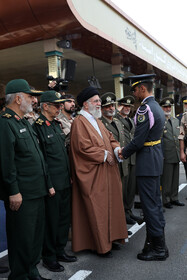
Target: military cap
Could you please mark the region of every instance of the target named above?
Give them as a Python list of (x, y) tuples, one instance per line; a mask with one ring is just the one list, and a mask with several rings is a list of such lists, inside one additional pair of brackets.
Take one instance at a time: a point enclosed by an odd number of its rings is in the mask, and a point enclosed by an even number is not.
[(111, 92), (106, 92), (108, 93), (103, 93), (105, 94), (101, 95), (100, 99), (101, 97), (101, 106), (106, 106), (111, 104), (115, 104), (116, 102), (116, 98), (115, 94)]
[(173, 99), (169, 97), (167, 97), (163, 98), (160, 102), (160, 106), (165, 107), (174, 105), (174, 100)]
[(126, 96), (118, 100), (118, 103), (121, 105), (134, 106), (133, 104), (135, 103), (135, 100), (133, 96), (129, 95), (127, 96)]
[(33, 96), (38, 96), (43, 94), (43, 92), (38, 90), (32, 89), (29, 85), (27, 81), (23, 79), (16, 79), (9, 81), (6, 86), (5, 92), (6, 96), (8, 94), (13, 94), (21, 92), (29, 94)]
[(124, 83), (130, 86), (131, 86), (131, 91), (133, 91), (135, 87), (139, 85), (140, 84), (144, 83), (153, 82), (156, 75), (157, 74), (141, 74), (143, 75), (130, 76), (126, 78), (123, 79), (122, 83)]
[(46, 91), (46, 93), (45, 91), (41, 97), (40, 102), (43, 103), (48, 102), (55, 103), (59, 103), (64, 101), (64, 100), (59, 92), (53, 91)]
[(98, 91), (95, 87), (89, 86), (91, 87), (88, 87), (84, 89), (78, 94), (77, 98), (77, 102), (80, 107), (82, 107), (84, 102), (91, 98), (92, 97), (96, 95), (100, 95)]

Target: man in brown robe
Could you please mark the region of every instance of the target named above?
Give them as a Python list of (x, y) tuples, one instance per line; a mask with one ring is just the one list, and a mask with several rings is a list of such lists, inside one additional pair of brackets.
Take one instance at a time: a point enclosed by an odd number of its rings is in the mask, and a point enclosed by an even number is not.
[(82, 108), (79, 115), (73, 122), (71, 132), (70, 157), (71, 161), (73, 185), (72, 212), (72, 248), (75, 252), (87, 249), (95, 251), (101, 256), (108, 257), (112, 257), (111, 249), (119, 249), (120, 246), (114, 242), (124, 243), (124, 239), (128, 237), (127, 229), (122, 197), (122, 186), (117, 162), (118, 154), (121, 150), (119, 144), (98, 118), (101, 117), (101, 102), (97, 89), (92, 87), (88, 87), (81, 92), (77, 98), (78, 105)]

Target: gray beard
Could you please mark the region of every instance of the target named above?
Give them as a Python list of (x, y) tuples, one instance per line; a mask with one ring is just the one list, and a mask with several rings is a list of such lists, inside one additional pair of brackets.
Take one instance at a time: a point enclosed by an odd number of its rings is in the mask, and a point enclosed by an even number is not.
[(22, 104), (20, 106), (20, 110), (25, 114), (32, 112), (33, 110), (32, 104), (29, 104), (29, 106), (23, 97), (22, 98)]

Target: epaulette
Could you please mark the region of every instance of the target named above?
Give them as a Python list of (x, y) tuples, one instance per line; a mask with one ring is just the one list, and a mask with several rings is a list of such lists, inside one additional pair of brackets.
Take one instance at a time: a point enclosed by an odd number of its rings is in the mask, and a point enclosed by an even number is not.
[(8, 113), (6, 113), (1, 116), (4, 117), (8, 118), (8, 119), (12, 117), (12, 115)]
[(114, 117), (113, 120), (118, 121), (120, 121), (118, 119)]
[(42, 125), (44, 122), (45, 121), (39, 118), (36, 120), (36, 124)]

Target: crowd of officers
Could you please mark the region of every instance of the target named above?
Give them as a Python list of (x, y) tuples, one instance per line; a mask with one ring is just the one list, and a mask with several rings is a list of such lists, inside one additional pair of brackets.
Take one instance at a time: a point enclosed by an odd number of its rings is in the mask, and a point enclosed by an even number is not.
[[(0, 199), (4, 200), (6, 212), (6, 225), (9, 263), (10, 269), (9, 280), (36, 280), (45, 279), (40, 275), (36, 266), (42, 255), (43, 266), (51, 271), (60, 272), (65, 269), (59, 262), (77, 262), (76, 256), (69, 255), (64, 251), (71, 231), (72, 185), (69, 158), (71, 138), (77, 135), (70, 134), (72, 124), (76, 118), (76, 112), (75, 96), (67, 94), (63, 95), (51, 89), (43, 93), (34, 89), (23, 79), (9, 81), (6, 87), (6, 105), (0, 117), (0, 126), (1, 130), (0, 141), (0, 177), (1, 181), (0, 194)], [(149, 131), (156, 123), (151, 124), (154, 106), (145, 104), (146, 110), (140, 108), (134, 122), (134, 110), (135, 100), (133, 96), (129, 95), (116, 101), (115, 93), (107, 92), (94, 101), (100, 104), (102, 115), (100, 119), (104, 125), (123, 150), (118, 152), (118, 166), (122, 184), (122, 197), (126, 223), (131, 224), (147, 222), (145, 215), (146, 209), (143, 209), (144, 217), (137, 216), (132, 212), (135, 196), (138, 192), (136, 177), (136, 152), (130, 146), (135, 145), (136, 137), (135, 127), (138, 123), (140, 127), (148, 121)], [(167, 96), (160, 103), (165, 119), (162, 131), (161, 140), (144, 142), (144, 146), (162, 146), (163, 156), (163, 170), (159, 184), (162, 190), (162, 204), (170, 210), (174, 206), (185, 206), (178, 199), (179, 171), (179, 160), (186, 162), (185, 139), (187, 128), (187, 113), (183, 114), (180, 127), (180, 120), (171, 116), (171, 109), (174, 104), (174, 100)], [(145, 74), (143, 82), (136, 79), (134, 89), (142, 89), (138, 87), (147, 83), (147, 78)], [(139, 259), (149, 260), (151, 255), (144, 257), (148, 249), (144, 246), (143, 257), (139, 255)], [(89, 88), (89, 92), (93, 92), (88, 98), (97, 96), (97, 92)], [(168, 257), (168, 250), (165, 244), (164, 258)], [(146, 246), (151, 242), (147, 231)], [(38, 96), (40, 96), (40, 108), (38, 104)], [(112, 254), (102, 254), (110, 258)], [(158, 259), (163, 257), (159, 252)], [(151, 259), (156, 259), (155, 254)], [(105, 158), (109, 159), (109, 153)], [(143, 184), (139, 180), (139, 185)], [(141, 170), (141, 166), (137, 168)]]

